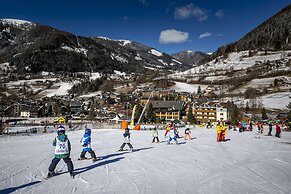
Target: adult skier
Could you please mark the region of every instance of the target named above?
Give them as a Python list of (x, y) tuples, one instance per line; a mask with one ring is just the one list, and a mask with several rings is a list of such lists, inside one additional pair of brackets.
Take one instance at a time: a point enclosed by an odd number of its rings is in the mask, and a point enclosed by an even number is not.
[(80, 142), (82, 145), (83, 149), (80, 155), (79, 161), (80, 160), (88, 159), (85, 156), (86, 153), (89, 152), (91, 156), (91, 157), (93, 160), (93, 162), (96, 162), (98, 160), (96, 156), (94, 151), (91, 148), (91, 129), (86, 127), (85, 132), (83, 136), (80, 141)]
[(62, 158), (67, 165), (67, 167), (70, 175), (73, 179), (74, 175), (73, 171), (74, 169), (73, 164), (70, 157), (71, 145), (69, 140), (66, 134), (65, 133), (65, 129), (63, 126), (59, 126), (57, 129), (57, 136), (53, 141), (53, 146), (55, 146), (55, 156), (52, 161), (49, 167), (49, 171), (47, 177), (48, 178), (54, 175), (55, 174), (54, 171), (56, 167), (56, 166)]
[(222, 127), (219, 121), (218, 121), (216, 126), (217, 138), (217, 142), (219, 142), (223, 139), (221, 139)]
[(220, 126), (221, 130), (221, 139), (219, 140), (223, 141), (226, 141), (225, 137), (227, 132), (227, 128), (224, 122), (222, 122)]
[(153, 139), (152, 142), (153, 144), (155, 141), (156, 139), (158, 144), (160, 141), (159, 141), (157, 128), (155, 127), (152, 132)]
[(124, 141), (119, 150), (119, 151), (123, 151), (124, 146), (127, 144), (129, 147), (131, 152), (133, 152), (133, 147), (131, 143), (130, 142), (130, 133), (128, 128), (126, 128), (124, 133), (123, 136)]

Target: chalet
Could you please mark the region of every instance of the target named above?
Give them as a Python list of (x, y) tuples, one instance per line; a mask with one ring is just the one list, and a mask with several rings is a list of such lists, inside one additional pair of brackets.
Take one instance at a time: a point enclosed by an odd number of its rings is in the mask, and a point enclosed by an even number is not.
[(44, 106), (33, 106), (25, 105), (21, 105), (20, 108), (20, 117), (28, 117), (26, 118), (33, 117), (38, 117), (42, 115), (43, 115), (44, 110)]
[(145, 90), (141, 92), (142, 96), (142, 97), (147, 98), (151, 97), (156, 98), (161, 98), (167, 96), (174, 96), (175, 92), (174, 90), (168, 89), (147, 89), (149, 90)]
[(70, 102), (70, 107), (71, 113), (76, 114), (80, 114), (83, 110), (83, 103), (78, 102), (76, 101), (72, 101), (74, 102)]
[(219, 120), (220, 121), (227, 121), (228, 119), (228, 115), (227, 108), (226, 108), (219, 103), (217, 102), (207, 102), (209, 103), (196, 104), (194, 103), (192, 108), (194, 117), (198, 123), (214, 122)]
[(15, 116), (14, 107), (13, 105), (7, 105), (3, 106), (0, 106), (0, 115), (4, 117), (11, 117)]
[(169, 120), (177, 120), (181, 119), (182, 114), (184, 107), (184, 102), (178, 101), (151, 101), (154, 110), (157, 118), (161, 119), (159, 120), (164, 120), (168, 121)]
[(178, 100), (180, 101), (187, 102), (191, 102), (192, 101), (192, 97), (191, 96), (188, 92), (182, 92), (178, 93)]

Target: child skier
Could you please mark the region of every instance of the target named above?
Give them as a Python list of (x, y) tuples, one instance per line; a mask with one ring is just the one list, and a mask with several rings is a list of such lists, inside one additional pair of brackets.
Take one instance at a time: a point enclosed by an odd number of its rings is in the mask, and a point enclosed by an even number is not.
[(129, 147), (131, 152), (133, 152), (133, 147), (130, 142), (130, 133), (128, 128), (126, 128), (124, 134), (123, 135), (124, 141), (119, 150), (119, 151), (123, 151), (124, 146), (127, 144)]
[(83, 160), (88, 158), (85, 157), (85, 155), (88, 151), (91, 155), (92, 160), (93, 158), (93, 162), (96, 162), (97, 160), (97, 158), (94, 151), (91, 148), (91, 129), (86, 127), (85, 132), (83, 136), (80, 141), (80, 143), (81, 143), (83, 147), (83, 151), (81, 152), (79, 160)]
[(164, 137), (166, 138), (167, 135), (170, 131), (172, 126), (171, 125), (170, 123), (168, 126), (167, 124), (166, 131)]
[(191, 133), (190, 126), (186, 126), (184, 137), (184, 139), (185, 141), (188, 137), (188, 140), (191, 140)]
[(175, 135), (175, 136), (177, 139), (181, 137), (179, 137), (179, 132), (176, 126), (172, 125), (174, 126), (172, 127), (174, 131)]
[(160, 141), (159, 141), (157, 128), (155, 127), (152, 133), (153, 138), (152, 143), (156, 142), (155, 141), (156, 139), (158, 144)]
[(276, 137), (280, 138), (281, 136), (280, 137), (281, 131), (281, 129), (278, 123), (276, 123), (275, 128), (276, 128), (276, 132), (275, 137)]
[(169, 131), (171, 132), (168, 133), (170, 133), (169, 137), (168, 144), (172, 144), (171, 143), (173, 139), (177, 145), (178, 143), (176, 136), (176, 131), (173, 129)]
[(49, 171), (47, 177), (48, 178), (54, 175), (54, 171), (56, 167), (56, 166), (61, 159), (65, 160), (64, 161), (67, 165), (69, 173), (72, 178), (74, 177), (73, 171), (74, 169), (73, 164), (70, 157), (71, 145), (69, 140), (66, 134), (65, 133), (65, 129), (63, 126), (59, 126), (57, 130), (57, 136), (53, 141), (53, 146), (55, 146), (55, 157), (52, 161), (49, 167)]

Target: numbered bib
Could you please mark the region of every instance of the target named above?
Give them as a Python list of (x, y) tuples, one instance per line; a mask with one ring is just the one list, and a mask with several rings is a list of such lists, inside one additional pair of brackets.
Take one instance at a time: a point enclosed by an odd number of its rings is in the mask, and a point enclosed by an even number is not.
[(58, 155), (64, 154), (68, 154), (69, 152), (68, 144), (68, 140), (67, 140), (64, 142), (62, 142), (57, 139), (55, 150), (55, 154)]

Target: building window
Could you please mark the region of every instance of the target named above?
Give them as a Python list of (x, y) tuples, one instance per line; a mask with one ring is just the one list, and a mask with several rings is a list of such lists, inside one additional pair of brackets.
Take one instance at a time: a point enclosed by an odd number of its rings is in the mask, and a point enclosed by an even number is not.
[(225, 114), (221, 113), (219, 114), (222, 116)]

